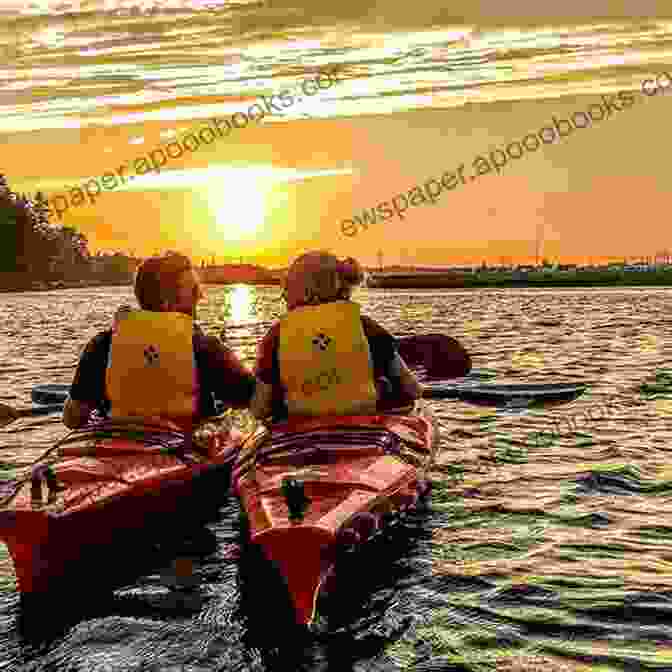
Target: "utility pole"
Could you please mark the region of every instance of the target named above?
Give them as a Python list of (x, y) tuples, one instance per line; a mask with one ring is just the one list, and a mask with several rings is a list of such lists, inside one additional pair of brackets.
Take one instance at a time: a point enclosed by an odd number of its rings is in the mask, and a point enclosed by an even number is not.
[(537, 224), (536, 249), (536, 266), (538, 267), (540, 262), (540, 258), (543, 238), (543, 219), (540, 219)]

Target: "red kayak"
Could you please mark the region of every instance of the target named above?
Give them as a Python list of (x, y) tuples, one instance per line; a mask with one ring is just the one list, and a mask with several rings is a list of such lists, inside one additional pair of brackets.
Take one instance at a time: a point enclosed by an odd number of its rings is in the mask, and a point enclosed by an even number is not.
[(318, 595), (340, 551), (367, 541), (393, 517), (416, 503), (429, 489), (422, 473), (432, 464), (438, 445), (438, 430), (429, 409), (421, 403), (409, 415), (339, 416), (295, 419), (273, 425), (271, 430), (258, 430), (241, 451), (232, 475), (233, 484), (248, 518), (251, 542), (261, 547), (266, 558), (273, 563), (285, 581), (295, 609), (297, 624), (309, 624), (314, 620)]
[(242, 442), (242, 435), (235, 429), (210, 434), (204, 441), (189, 445), (183, 433), (165, 429), (106, 422), (93, 429), (78, 430), (69, 435), (69, 441), (58, 444), (56, 458), (34, 467), (30, 479), (18, 485), (14, 493), (0, 501), (0, 542), (6, 543), (14, 563), (19, 591), (23, 594), (42, 593), (55, 587), (71, 575), (76, 563), (89, 548), (110, 544), (123, 532), (152, 529), (157, 516), (180, 515), (187, 504), (203, 496), (207, 502), (205, 485), (214, 475), (214, 486), (222, 491), (221, 471), (229, 467)]

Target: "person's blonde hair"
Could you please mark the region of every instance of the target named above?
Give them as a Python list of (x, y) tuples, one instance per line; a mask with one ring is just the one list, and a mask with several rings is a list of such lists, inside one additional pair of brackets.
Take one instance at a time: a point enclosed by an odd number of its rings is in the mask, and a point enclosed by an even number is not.
[(340, 260), (334, 255), (325, 251), (311, 251), (300, 256), (292, 263), (287, 272), (284, 283), (289, 309), (303, 305), (314, 305), (339, 300), (346, 300), (350, 299), (352, 288), (361, 284), (365, 280), (366, 275), (361, 265), (353, 258), (347, 258)]

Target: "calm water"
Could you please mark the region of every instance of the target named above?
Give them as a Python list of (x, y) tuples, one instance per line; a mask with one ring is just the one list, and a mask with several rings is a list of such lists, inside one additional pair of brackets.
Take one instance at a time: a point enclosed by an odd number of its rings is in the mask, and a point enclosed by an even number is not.
[[(298, 669), (309, 670), (525, 670), (608, 669), (668, 669), (672, 663), (672, 465), (672, 382), (659, 374), (672, 368), (672, 319), (668, 316), (672, 291), (665, 289), (518, 290), (487, 291), (360, 291), (357, 297), (367, 312), (395, 334), (442, 332), (456, 336), (472, 352), (475, 367), (496, 370), (498, 381), (544, 381), (581, 377), (595, 382), (588, 392), (573, 403), (533, 408), (494, 409), (451, 400), (431, 402), (441, 421), (442, 453), (433, 476), (436, 486), (429, 513), (413, 516), (357, 557), (356, 581), (337, 593), (321, 631), (301, 638), (283, 627), (284, 617), (272, 609), (271, 600), (250, 598), (256, 581), (244, 578), (239, 554), (238, 504), (228, 501), (210, 527), (213, 546), (199, 554), (197, 570), (202, 593), (198, 597), (173, 594), (161, 584), (160, 575), (177, 551), (164, 552), (149, 570), (115, 592), (109, 600), (87, 605), (63, 632), (45, 640), (29, 638), (17, 628), (18, 601), (11, 564), (0, 549), (0, 670), (173, 671)], [(130, 287), (5, 295), (0, 296), (0, 401), (20, 406), (28, 404), (31, 386), (39, 382), (70, 382), (79, 351), (90, 336), (107, 327), (115, 307), (131, 298)], [(282, 308), (277, 289), (240, 287), (212, 288), (198, 315), (207, 331), (218, 335), (226, 325), (228, 342), (251, 365), (256, 343)], [(57, 416), (16, 422), (0, 436), (0, 468), (6, 477), (35, 458), (65, 431)], [(639, 388), (659, 373), (655, 394)], [(131, 558), (134, 549), (110, 549), (115, 558)], [(543, 443), (535, 439), (537, 431), (555, 432)], [(64, 605), (55, 605), (50, 618), (58, 621)]]

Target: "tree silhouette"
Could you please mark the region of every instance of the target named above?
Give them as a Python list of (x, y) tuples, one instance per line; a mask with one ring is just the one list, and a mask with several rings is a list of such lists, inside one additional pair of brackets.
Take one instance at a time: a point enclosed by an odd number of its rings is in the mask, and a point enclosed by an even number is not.
[(2, 269), (11, 272), (17, 272), (30, 273), (32, 269), (29, 252), (36, 244), (31, 211), (28, 206), (28, 202), (22, 198), (14, 199), (6, 189), (0, 196), (0, 244), (3, 249)]
[(6, 272), (23, 274), (33, 280), (41, 280), (88, 275), (90, 254), (86, 237), (72, 227), (58, 227), (50, 224), (50, 214), (46, 197), (41, 191), (36, 194), (34, 200), (24, 194), (18, 197), (12, 194), (5, 176), (0, 173), (0, 273)]
[(9, 192), (4, 177), (0, 175), (0, 272), (17, 272), (17, 213), (13, 202), (9, 197)]

